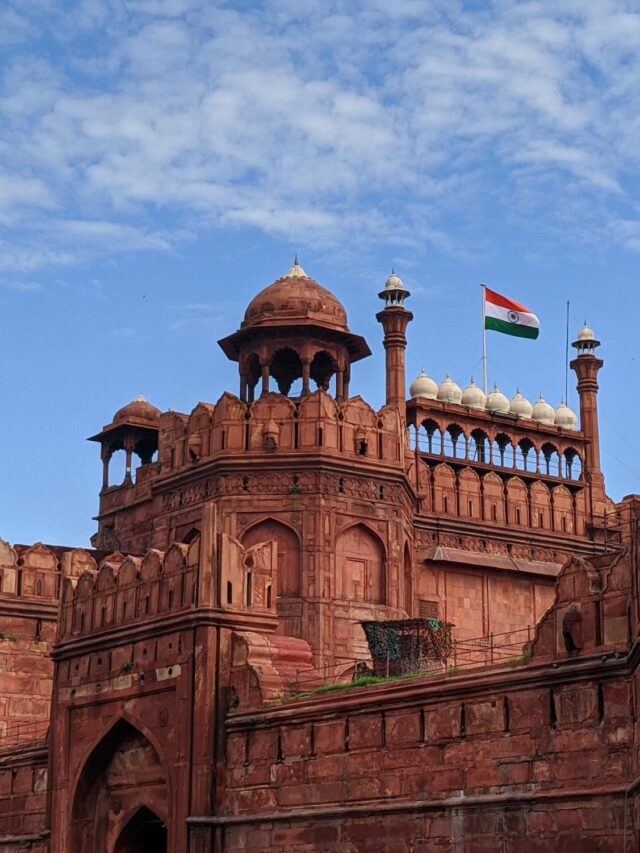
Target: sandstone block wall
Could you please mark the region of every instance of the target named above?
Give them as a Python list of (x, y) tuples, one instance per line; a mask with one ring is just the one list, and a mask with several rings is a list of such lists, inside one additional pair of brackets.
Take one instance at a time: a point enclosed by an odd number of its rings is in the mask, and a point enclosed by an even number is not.
[(33, 745), (0, 753), (0, 852), (5, 853), (15, 853), (28, 849), (34, 853), (48, 853), (47, 826), (47, 749), (44, 744), (40, 746)]
[[(518, 673), (489, 674), (415, 682), (412, 686), (356, 688), (340, 696), (317, 696), (315, 703), (291, 704), (269, 714), (230, 718), (228, 732), (225, 850), (278, 851), (356, 850), (361, 851), (502, 850), (621, 850), (632, 843), (630, 815), (625, 810), (625, 792), (632, 765), (631, 679), (614, 660), (594, 677), (576, 684), (567, 678), (550, 680), (543, 688), (532, 672), (517, 685)], [(535, 676), (549, 678), (549, 671)]]

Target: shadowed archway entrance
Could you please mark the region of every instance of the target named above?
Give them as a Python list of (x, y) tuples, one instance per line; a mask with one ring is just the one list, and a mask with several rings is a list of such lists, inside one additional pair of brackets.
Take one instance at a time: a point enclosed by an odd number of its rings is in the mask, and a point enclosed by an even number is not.
[(72, 812), (68, 853), (167, 853), (167, 832), (165, 821), (169, 810), (166, 772), (163, 763), (154, 747), (141, 731), (123, 718), (107, 733), (94, 749), (85, 764), (77, 784)]
[(141, 807), (123, 829), (114, 849), (114, 853), (167, 853), (167, 832), (165, 824), (155, 813), (146, 807)]

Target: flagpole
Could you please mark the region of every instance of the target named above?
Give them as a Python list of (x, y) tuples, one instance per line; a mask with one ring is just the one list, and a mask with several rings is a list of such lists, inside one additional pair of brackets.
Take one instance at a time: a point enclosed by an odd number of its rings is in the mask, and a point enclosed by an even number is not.
[(483, 365), (483, 390), (486, 396), (488, 392), (488, 378), (487, 363), (486, 340), (486, 285), (481, 283), (482, 307), (482, 325), (483, 347), (482, 351), (483, 353), (482, 357)]
[(568, 406), (568, 381), (569, 359), (569, 330), (570, 308), (570, 301), (567, 299), (566, 308), (566, 330), (565, 353), (565, 394), (564, 401), (566, 406)]

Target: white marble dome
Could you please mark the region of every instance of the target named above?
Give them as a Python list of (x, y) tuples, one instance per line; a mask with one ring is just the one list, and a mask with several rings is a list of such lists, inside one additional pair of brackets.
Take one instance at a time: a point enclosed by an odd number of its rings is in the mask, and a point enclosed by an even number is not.
[(458, 403), (461, 403), (462, 394), (462, 390), (451, 378), (447, 373), (445, 378), (438, 388), (437, 400), (445, 402)]
[(484, 409), (486, 402), (486, 396), (482, 389), (478, 386), (476, 384), (473, 378), (472, 378), (468, 387), (463, 391), (461, 399), (462, 404), (471, 408), (480, 409)]
[(572, 409), (567, 406), (563, 399), (555, 411), (554, 425), (573, 430), (577, 429), (577, 415)]
[(385, 283), (384, 290), (406, 290), (403, 282), (399, 276), (393, 270), (391, 274), (388, 278)]
[(595, 332), (585, 323), (579, 331), (577, 337), (577, 341), (581, 342), (588, 341), (595, 341)]
[(438, 395), (438, 386), (437, 382), (428, 376), (423, 368), (422, 371), (410, 385), (409, 392), (411, 398), (421, 397), (429, 399), (437, 399)]
[(524, 397), (518, 389), (515, 396), (511, 399), (509, 409), (510, 412), (518, 417), (530, 419), (532, 417), (533, 407), (529, 400)]
[(495, 383), (493, 390), (486, 398), (485, 409), (492, 413), (508, 413), (510, 409), (509, 399), (501, 392)]
[(538, 400), (533, 407), (532, 419), (544, 424), (553, 425), (555, 421), (555, 409), (547, 402), (546, 402), (541, 394)]

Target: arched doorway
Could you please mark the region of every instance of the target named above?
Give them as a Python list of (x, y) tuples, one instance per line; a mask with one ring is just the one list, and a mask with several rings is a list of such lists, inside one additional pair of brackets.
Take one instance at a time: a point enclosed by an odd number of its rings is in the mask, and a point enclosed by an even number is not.
[(245, 548), (261, 543), (272, 541), (277, 542), (277, 613), (281, 620), (279, 632), (289, 636), (302, 637), (302, 601), (301, 596), (302, 582), (300, 542), (296, 533), (286, 525), (272, 518), (268, 518), (249, 528), (240, 539)]
[[(165, 822), (157, 816), (168, 814), (168, 795), (165, 769), (155, 748), (142, 732), (122, 718), (98, 743), (85, 763), (76, 787), (72, 813), (69, 853), (88, 850), (92, 853), (156, 853), (165, 853), (167, 846)], [(122, 830), (122, 815), (134, 814)], [(158, 839), (164, 839), (164, 846), (157, 846)]]
[(114, 849), (114, 853), (167, 853), (167, 833), (166, 826), (160, 818), (151, 810), (144, 806), (136, 812), (123, 829)]

